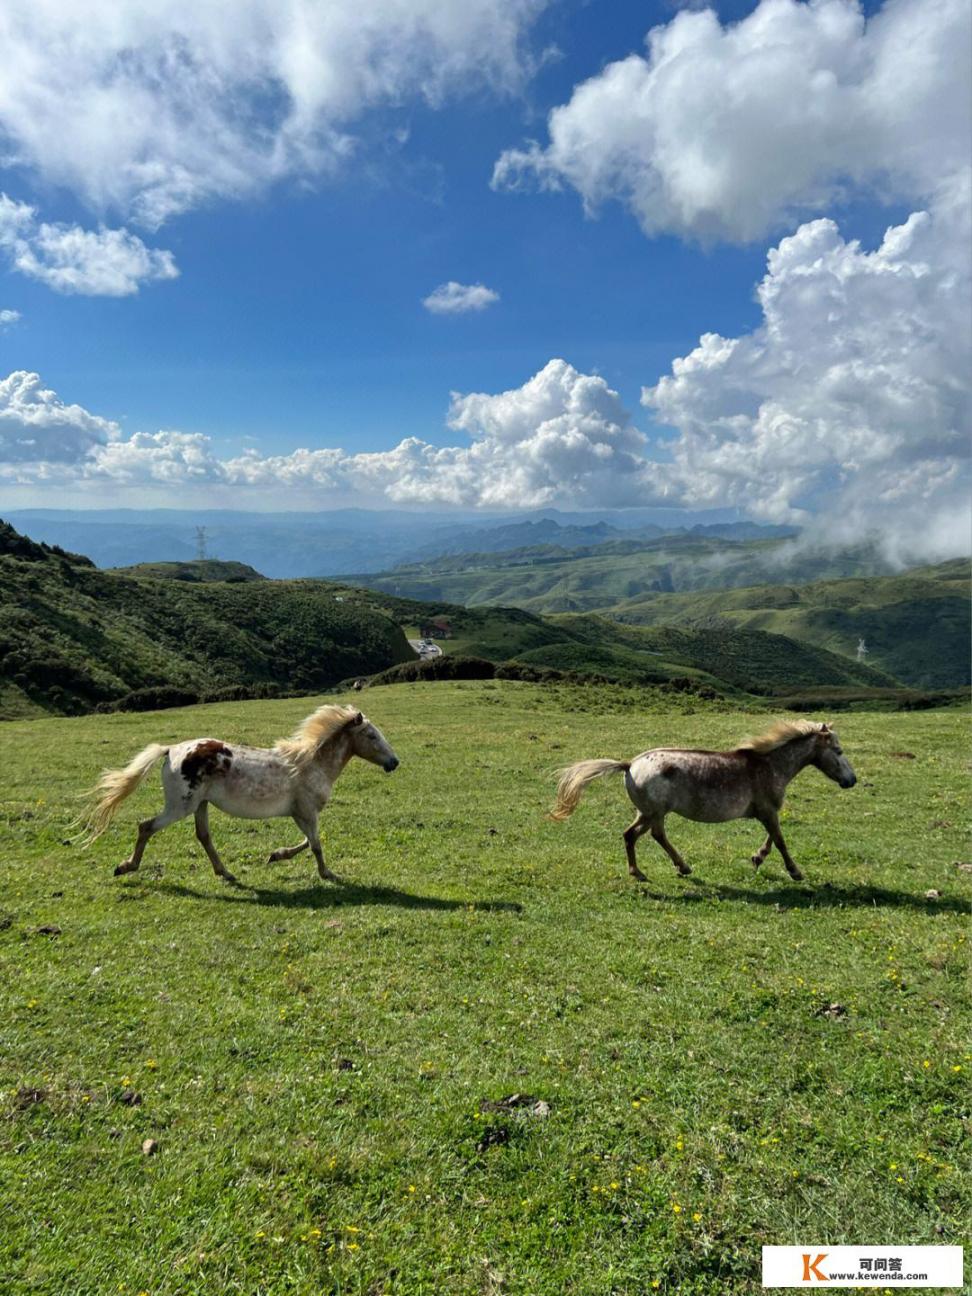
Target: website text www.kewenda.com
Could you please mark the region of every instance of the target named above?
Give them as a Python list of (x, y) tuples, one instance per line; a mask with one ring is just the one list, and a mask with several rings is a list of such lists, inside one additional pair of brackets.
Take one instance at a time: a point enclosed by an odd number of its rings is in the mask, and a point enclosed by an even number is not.
[(826, 1276), (831, 1282), (840, 1280), (857, 1281), (863, 1281), (872, 1280), (877, 1282), (914, 1281), (927, 1281), (928, 1273), (907, 1273), (891, 1270), (873, 1270), (868, 1268), (849, 1272), (831, 1272)]

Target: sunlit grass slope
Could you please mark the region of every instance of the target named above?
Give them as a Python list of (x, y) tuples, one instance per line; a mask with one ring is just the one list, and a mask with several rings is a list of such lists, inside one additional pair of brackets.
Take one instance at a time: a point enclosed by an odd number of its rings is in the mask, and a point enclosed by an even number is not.
[(809, 770), (793, 786), (783, 830), (809, 882), (791, 884), (773, 855), (757, 877), (746, 860), (761, 835), (753, 824), (668, 826), (695, 874), (680, 880), (656, 846), (642, 846), (646, 885), (627, 880), (619, 837), (630, 813), (619, 782), (595, 784), (569, 823), (547, 821), (555, 766), (589, 755), (629, 756), (653, 744), (730, 745), (767, 718), (634, 692), (487, 682), (384, 687), (362, 698), (403, 759), (394, 775), (355, 763), (322, 820), (328, 858), (347, 885), (321, 887), (306, 856), (272, 867), (262, 862), (270, 848), (298, 840), (293, 826), (213, 818), (214, 838), (243, 886), (220, 884), (184, 822), (152, 842), (141, 874), (115, 881), (110, 871), (128, 852), (136, 820), (159, 804), (154, 777), (89, 852), (65, 844), (77, 790), (148, 743), (205, 734), (263, 744), (293, 728), (314, 698), (2, 725), (0, 810), (0, 1166), (3, 1178), (0, 1290), (49, 1296), (356, 1293), (360, 1296), (578, 1296), (757, 1293), (761, 1243), (960, 1242), (970, 1207), (962, 1122), (968, 1095), (967, 903), (964, 718), (955, 711), (844, 716), (839, 733), (861, 781), (844, 792)]

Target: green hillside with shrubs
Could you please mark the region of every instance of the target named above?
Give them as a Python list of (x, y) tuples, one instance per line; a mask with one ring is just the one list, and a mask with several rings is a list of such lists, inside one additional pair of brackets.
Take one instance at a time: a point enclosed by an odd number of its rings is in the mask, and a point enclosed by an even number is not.
[(400, 626), (370, 606), (343, 602), (329, 585), (312, 582), (242, 581), (238, 583), (203, 583), (138, 577), (96, 570), (87, 560), (36, 544), (5, 526), (0, 533), (0, 714), (8, 717), (46, 712), (72, 714), (119, 705), (133, 709), (238, 696), (264, 696), (321, 691), (351, 675), (370, 674), (413, 657)]
[[(745, 698), (861, 702), (900, 705), (923, 704), (904, 691), (896, 675), (809, 642), (725, 616), (684, 618), (677, 624), (633, 624), (589, 613), (539, 616), (524, 609), (419, 601), (376, 590), (317, 580), (275, 581), (237, 564), (158, 564), (129, 571), (99, 571), (85, 558), (30, 541), (4, 525), (0, 530), (0, 718), (116, 709), (135, 710), (210, 701), (316, 693), (365, 676), (381, 682), (428, 678), (505, 678), (587, 680)], [(443, 650), (442, 658), (420, 664), (407, 640), (431, 635)], [(632, 619), (652, 615), (648, 602), (618, 612)]]

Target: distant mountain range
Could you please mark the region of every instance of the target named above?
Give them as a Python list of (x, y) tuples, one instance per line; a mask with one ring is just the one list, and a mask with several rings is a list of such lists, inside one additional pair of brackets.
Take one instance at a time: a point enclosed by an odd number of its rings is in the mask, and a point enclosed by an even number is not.
[(258, 513), (223, 511), (30, 509), (7, 514), (13, 525), (40, 541), (85, 554), (102, 568), (124, 568), (147, 562), (190, 562), (199, 556), (198, 528), (202, 528), (205, 557), (241, 562), (272, 578), (330, 576), (383, 571), (405, 562), (472, 552), (493, 552), (549, 545), (568, 551), (614, 541), (647, 539), (700, 527), (710, 533), (736, 539), (775, 536), (788, 529), (766, 528), (735, 520), (727, 510), (693, 513), (682, 510), (643, 509), (585, 514), (546, 510), (527, 514), (484, 516), (480, 513), (424, 513), (351, 509), (314, 513)]

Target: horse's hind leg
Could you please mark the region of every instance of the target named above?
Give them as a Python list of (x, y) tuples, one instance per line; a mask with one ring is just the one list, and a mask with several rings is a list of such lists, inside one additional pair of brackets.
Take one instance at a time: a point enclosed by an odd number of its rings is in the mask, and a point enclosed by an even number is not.
[(647, 880), (637, 865), (635, 848), (638, 840), (649, 828), (649, 822), (645, 814), (639, 814), (635, 821), (625, 831), (623, 835), (630, 877), (640, 881)]
[(296, 846), (284, 848), (280, 848), (271, 852), (267, 860), (268, 864), (290, 859), (294, 857), (309, 847), (310, 843), (306, 839)]
[(216, 875), (228, 882), (235, 882), (236, 878), (224, 866), (216, 850), (211, 838), (208, 821), (208, 802), (203, 801), (195, 811), (195, 825), (196, 837), (204, 849), (213, 866)]
[(691, 874), (691, 869), (672, 845), (665, 834), (663, 818), (650, 826), (650, 830), (653, 838), (666, 852), (673, 862), (679, 874), (685, 876)]
[(771, 852), (773, 844), (772, 836), (768, 835), (764, 843), (760, 849), (751, 856), (751, 862), (756, 870)]
[(138, 834), (135, 846), (130, 857), (115, 868), (114, 875), (118, 876), (136, 871), (139, 867), (146, 847), (151, 837), (164, 828), (183, 818), (188, 811), (167, 804), (164, 810), (153, 818), (141, 822), (138, 827)]

